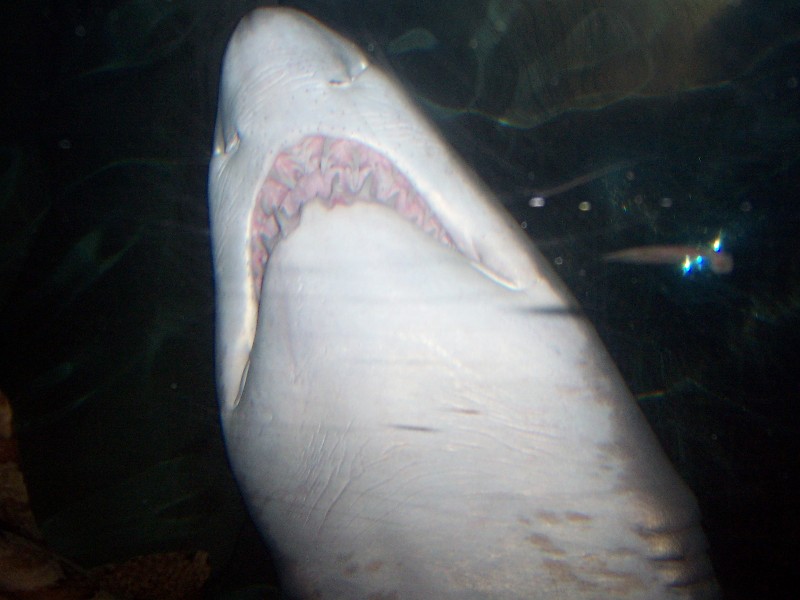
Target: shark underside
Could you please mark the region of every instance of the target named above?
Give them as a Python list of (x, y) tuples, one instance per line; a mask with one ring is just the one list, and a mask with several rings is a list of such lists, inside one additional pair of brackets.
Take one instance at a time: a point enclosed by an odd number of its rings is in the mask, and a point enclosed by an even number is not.
[(217, 374), (224, 432), (232, 466), (254, 519), (274, 553), (284, 594), (291, 598), (571, 598), (714, 598), (718, 594), (694, 497), (668, 461), (598, 337), (556, 275), (513, 220), (425, 120), (393, 79), (371, 64), (356, 46), (302, 13), (286, 9), (260, 9), (245, 18), (234, 33), (225, 56), (209, 185), (217, 297)]

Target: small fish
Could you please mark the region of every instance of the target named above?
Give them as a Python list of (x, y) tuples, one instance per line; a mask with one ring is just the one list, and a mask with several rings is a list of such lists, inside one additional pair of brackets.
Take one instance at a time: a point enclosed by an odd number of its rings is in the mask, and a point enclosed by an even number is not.
[(578, 176), (568, 181), (550, 188), (541, 188), (532, 191), (532, 196), (529, 202), (530, 204), (538, 199), (546, 199), (564, 193), (573, 189), (609, 175), (617, 171), (634, 166), (634, 161), (622, 160), (605, 166), (595, 170)]
[(672, 264), (681, 266), (684, 274), (701, 269), (708, 265), (712, 272), (719, 274), (726, 274), (731, 272), (733, 268), (733, 256), (721, 248), (721, 241), (719, 237), (712, 244), (710, 248), (686, 245), (665, 245), (643, 246), (616, 251), (603, 255), (603, 260), (610, 262), (617, 262), (649, 265)]

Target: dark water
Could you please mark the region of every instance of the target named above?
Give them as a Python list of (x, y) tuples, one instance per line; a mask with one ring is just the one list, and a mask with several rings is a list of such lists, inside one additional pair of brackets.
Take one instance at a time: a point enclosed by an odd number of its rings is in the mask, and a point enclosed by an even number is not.
[[(560, 2), (558, 12), (537, 1), (349, 2), (331, 1), (280, 3), (303, 8), (355, 39), (405, 83), (469, 164), (486, 180), (555, 266), (593, 321), (669, 455), (699, 498), (714, 564), (727, 598), (796, 598), (800, 553), (800, 193), (800, 7), (796, 1), (745, 1), (686, 17), (675, 2), (606, 2), (604, 14), (588, 16), (583, 2)], [(235, 24), (256, 2), (139, 1), (16, 3), (3, 20), (5, 107), (0, 150), (0, 386), (14, 401), (26, 475), (39, 519), (53, 548), (87, 566), (158, 550), (201, 548), (211, 552), (215, 597), (249, 597), (270, 584), (269, 560), (247, 518), (227, 467), (217, 419), (213, 374), (213, 297), (205, 189), (221, 53)], [(728, 276), (704, 270), (683, 275), (679, 266), (621, 265), (602, 261), (603, 253), (644, 245), (707, 245), (719, 235), (736, 264)], [(614, 38), (622, 21), (637, 35)], [(601, 34), (579, 45), (573, 41), (590, 30)], [(543, 207), (530, 199), (547, 195)]]

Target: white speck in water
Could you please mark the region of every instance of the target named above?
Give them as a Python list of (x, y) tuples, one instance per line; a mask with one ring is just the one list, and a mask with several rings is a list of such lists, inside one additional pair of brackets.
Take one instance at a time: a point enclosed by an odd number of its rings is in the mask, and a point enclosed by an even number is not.
[(539, 196), (535, 196), (529, 199), (528, 203), (530, 207), (539, 208), (544, 206), (546, 202), (544, 197)]

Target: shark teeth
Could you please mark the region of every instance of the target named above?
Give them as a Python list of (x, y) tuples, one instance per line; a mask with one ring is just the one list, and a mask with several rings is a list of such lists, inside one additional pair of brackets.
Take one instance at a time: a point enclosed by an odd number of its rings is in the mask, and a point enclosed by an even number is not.
[(299, 226), (300, 220), (300, 214), (299, 210), (292, 215), (288, 214), (285, 208), (281, 207), (273, 214), (278, 224), (280, 230), (281, 238), (285, 238), (295, 230)]
[(355, 199), (358, 201), (363, 201), (367, 202), (375, 199), (375, 194), (374, 175), (370, 172), (362, 181), (359, 189), (356, 194)]
[(280, 152), (261, 188), (253, 211), (250, 227), (250, 260), (254, 293), (258, 299), (267, 261), (279, 240), (288, 236), (300, 225), (303, 204), (312, 201), (319, 201), (330, 207), (338, 205), (350, 206), (355, 202), (377, 202), (391, 208), (432, 237), (451, 247), (454, 243), (436, 216), (402, 173), (385, 157), (375, 150), (355, 141), (318, 135), (305, 137), (297, 144)]

